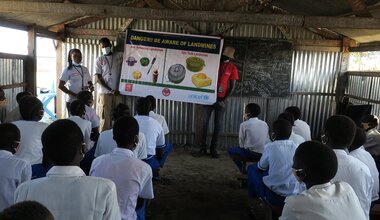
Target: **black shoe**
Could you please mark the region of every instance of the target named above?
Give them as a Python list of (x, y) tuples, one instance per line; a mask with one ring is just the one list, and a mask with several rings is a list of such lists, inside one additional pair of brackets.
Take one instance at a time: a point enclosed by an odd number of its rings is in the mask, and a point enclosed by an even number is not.
[(193, 152), (192, 155), (193, 157), (197, 157), (206, 156), (207, 154), (207, 149), (206, 148), (202, 148), (197, 152)]
[(219, 153), (215, 150), (211, 150), (210, 152), (210, 156), (213, 158), (219, 158), (220, 157)]

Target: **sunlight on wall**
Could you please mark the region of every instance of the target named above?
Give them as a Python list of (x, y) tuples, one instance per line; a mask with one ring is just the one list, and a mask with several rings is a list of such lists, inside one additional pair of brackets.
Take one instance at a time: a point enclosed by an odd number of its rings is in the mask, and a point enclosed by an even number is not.
[(0, 27), (0, 52), (5, 53), (16, 54), (27, 55), (28, 52), (27, 47), (28, 39), (28, 35), (26, 31), (17, 30), (3, 27)]
[(351, 52), (349, 58), (348, 72), (349, 71), (380, 71), (380, 51), (375, 51), (377, 52)]

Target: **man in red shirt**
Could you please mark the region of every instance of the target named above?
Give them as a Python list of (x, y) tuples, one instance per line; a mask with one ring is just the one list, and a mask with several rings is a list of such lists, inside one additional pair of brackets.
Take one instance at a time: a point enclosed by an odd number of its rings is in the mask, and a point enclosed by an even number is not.
[(217, 153), (218, 137), (221, 126), (221, 118), (223, 111), (224, 113), (226, 99), (231, 95), (235, 87), (235, 81), (239, 79), (237, 67), (231, 62), (231, 59), (234, 59), (235, 48), (228, 46), (226, 46), (223, 51), (221, 58), (219, 69), (218, 81), (217, 88), (217, 102), (212, 105), (203, 105), (203, 114), (201, 120), (202, 125), (201, 134), (201, 146), (199, 156), (207, 154), (207, 146), (206, 142), (207, 134), (207, 130), (209, 121), (212, 111), (215, 111), (214, 124), (214, 129), (211, 143), (210, 148), (210, 154), (214, 159), (219, 157), (218, 151)]

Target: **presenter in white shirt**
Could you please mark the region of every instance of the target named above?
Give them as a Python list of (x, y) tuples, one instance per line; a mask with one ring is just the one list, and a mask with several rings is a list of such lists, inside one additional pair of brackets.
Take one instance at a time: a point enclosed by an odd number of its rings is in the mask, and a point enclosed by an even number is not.
[(293, 173), (297, 180), (306, 184), (307, 190), (297, 195), (286, 197), (285, 204), (280, 220), (344, 220), (353, 219), (358, 220), (367, 219), (361, 207), (359, 200), (351, 186), (345, 182), (330, 182), (335, 175), (338, 169), (338, 160), (333, 150), (320, 142), (308, 141), (300, 145), (295, 152), (293, 166)]
[(294, 123), (293, 132), (298, 135), (299, 135), (305, 139), (307, 141), (311, 140), (311, 133), (310, 126), (304, 121), (300, 119), (301, 113), (300, 109), (296, 106), (291, 106), (287, 108), (286, 107), (285, 112), (288, 112), (292, 114), (294, 118)]

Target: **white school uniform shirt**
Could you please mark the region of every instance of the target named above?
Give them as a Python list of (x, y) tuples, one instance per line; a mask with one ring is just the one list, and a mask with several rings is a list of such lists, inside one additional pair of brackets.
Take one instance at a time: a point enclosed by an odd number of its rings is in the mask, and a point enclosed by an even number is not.
[(96, 176), (106, 178), (111, 180), (115, 183), (122, 220), (128, 220), (137, 219), (136, 211), (135, 210), (138, 197), (146, 199), (154, 199), (152, 180), (152, 170), (148, 164), (134, 157), (132, 150), (120, 148), (115, 148), (112, 153), (103, 155), (95, 159), (92, 164), (90, 172), (90, 176)]
[(155, 119), (162, 127), (164, 134), (165, 135), (169, 133), (169, 130), (165, 117), (152, 111), (149, 112), (149, 117), (151, 117)]
[(92, 220), (121, 220), (120, 213), (117, 201), (116, 187), (114, 183), (110, 180), (98, 177), (92, 177), (86, 176), (84, 172), (77, 166), (53, 166), (47, 173), (46, 177), (35, 179), (24, 183), (17, 188), (15, 194), (15, 202), (20, 202), (28, 200), (33, 200), (39, 202), (48, 208), (53, 215), (55, 220), (81, 219)]
[(290, 134), (289, 140), (293, 141), (296, 145), (298, 147), (301, 143), (305, 142), (305, 139), (301, 136), (297, 134), (292, 131), (291, 136)]
[(265, 144), (264, 151), (260, 160), (258, 163), (258, 168), (262, 170), (268, 171), (268, 175), (263, 177), (263, 181), (265, 185), (275, 193), (284, 197), (296, 194), (304, 190), (304, 189), (298, 182), (292, 173), (293, 158), (295, 151), (297, 147), (292, 140), (278, 140), (271, 143)]
[[(115, 140), (113, 138), (113, 129), (112, 129), (101, 132), (98, 139), (97, 144), (94, 155), (96, 157), (98, 157), (102, 155), (110, 153), (116, 148), (117, 148), (117, 144)], [(142, 160), (147, 158), (147, 149), (145, 136), (143, 133), (139, 132), (139, 141), (134, 151), (134, 157), (135, 157)]]
[(86, 150), (89, 151), (92, 147), (91, 139), (90, 139), (92, 127), (91, 126), (91, 122), (82, 118), (78, 116), (70, 116), (68, 119), (74, 122), (78, 125), (81, 130), (84, 137), (84, 142), (86, 145)]
[(4, 121), (4, 123), (7, 123), (15, 121), (22, 120), (22, 117), (20, 111), (19, 106), (16, 106), (13, 110), (8, 113), (7, 113), (6, 117)]
[(91, 107), (90, 107), (86, 105), (85, 104), (85, 108), (86, 112), (84, 116), (84, 120), (85, 119), (91, 122), (91, 127), (94, 128), (99, 127), (100, 123), (100, 119), (98, 115), (96, 114), (96, 110)]
[(305, 141), (307, 141), (311, 140), (311, 132), (310, 127), (305, 121), (298, 119), (294, 121), (293, 131), (294, 133), (299, 135), (304, 138)]
[[(92, 81), (91, 78), (92, 78), (87, 67), (80, 65), (79, 66), (73, 65), (71, 69), (65, 68), (61, 75), (60, 80), (64, 81), (65, 83), (68, 82), (68, 86), (69, 90), (77, 94), (78, 93), (83, 90), (87, 90), (88, 86), (88, 83)], [(66, 94), (66, 102), (71, 102), (76, 99), (76, 97)]]
[(11, 152), (4, 150), (0, 150), (0, 213), (4, 209), (14, 204), (14, 193), (17, 187), (24, 182), (30, 180), (32, 175), (32, 172), (30, 163), (21, 159), (15, 157)]
[(269, 128), (266, 122), (265, 122), (261, 120), (256, 117), (248, 119), (240, 124), (239, 135), (239, 146), (242, 148), (248, 149), (257, 153), (261, 153), (262, 154), (264, 150), (264, 145), (269, 142)]
[[(108, 56), (102, 55), (103, 56), (97, 58), (95, 65), (95, 74), (97, 75), (101, 75), (107, 85), (113, 90), (118, 90), (119, 88), (118, 87), (120, 78), (121, 70), (121, 64), (123, 60), (123, 54), (118, 52), (116, 52), (109, 55)], [(98, 89), (97, 91), (101, 94), (108, 94), (110, 91), (102, 86), (98, 82)]]
[(350, 155), (344, 150), (334, 149), (336, 155), (338, 160), (338, 168), (337, 172), (335, 176), (330, 182), (342, 181), (346, 182), (352, 187), (359, 199), (362, 208), (366, 216), (366, 219), (369, 219), (369, 215), (370, 207), (372, 199), (372, 190), (374, 183), (374, 181), (370, 173), (369, 169), (364, 163)]
[(290, 196), (285, 199), (285, 203), (280, 220), (361, 220), (366, 218), (366, 217), (360, 205), (358, 198), (350, 185), (344, 182), (340, 182), (328, 183), (316, 185), (298, 195)]
[(375, 201), (379, 199), (379, 173), (375, 162), (372, 156), (365, 150), (363, 146), (350, 152), (349, 155), (350, 155), (358, 159), (362, 162), (368, 167), (372, 177), (374, 181), (374, 183), (372, 191), (372, 201)]
[(156, 147), (160, 148), (165, 146), (165, 139), (163, 130), (160, 124), (154, 119), (148, 116), (138, 115), (136, 115), (135, 118), (137, 121), (139, 125), (140, 130), (145, 136), (147, 144), (147, 152), (148, 156), (155, 155), (156, 153)]
[(15, 156), (19, 158), (27, 161), (31, 163), (31, 165), (37, 164), (42, 162), (42, 148), (41, 135), (48, 125), (48, 124), (41, 122), (29, 121), (22, 120), (13, 122), (12, 123), (16, 125), (20, 131), (21, 136), (19, 148), (15, 154)]
[(380, 135), (379, 131), (375, 128), (371, 129), (372, 130), (367, 131), (367, 137), (364, 147), (371, 155), (380, 155)]

